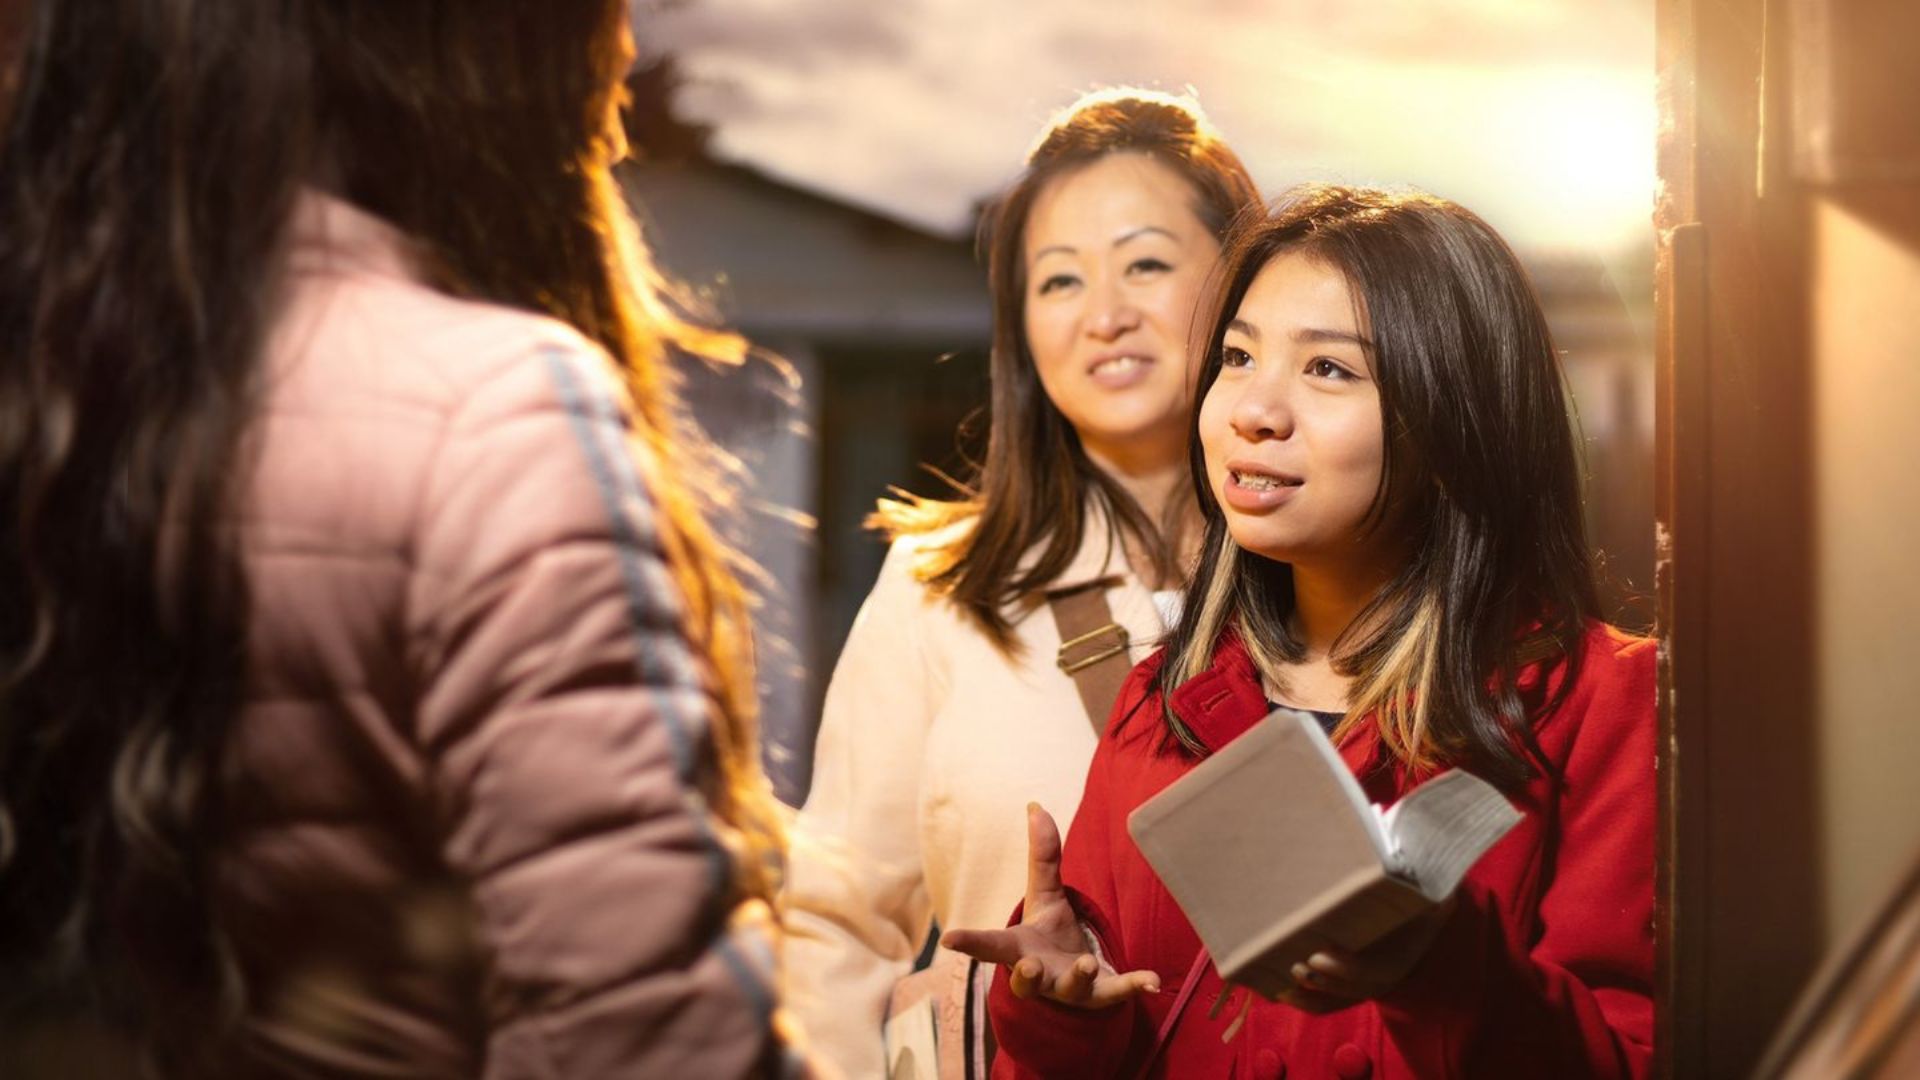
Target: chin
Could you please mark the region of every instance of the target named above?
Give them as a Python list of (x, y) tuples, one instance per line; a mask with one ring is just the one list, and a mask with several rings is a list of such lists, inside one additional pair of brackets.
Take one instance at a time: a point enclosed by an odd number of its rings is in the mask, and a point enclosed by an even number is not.
[(1165, 413), (1157, 413), (1151, 417), (1133, 416), (1104, 416), (1080, 429), (1083, 438), (1091, 435), (1094, 440), (1111, 445), (1139, 445), (1162, 442), (1179, 447), (1178, 455), (1184, 462), (1186, 449), (1185, 444), (1184, 416), (1176, 416), (1171, 424)]
[[(1250, 522), (1238, 518), (1229, 509), (1227, 521), (1229, 534), (1237, 546), (1250, 555), (1280, 563), (1291, 563), (1298, 554), (1295, 546)], [(1244, 526), (1236, 529), (1236, 522)]]
[(1279, 564), (1290, 564), (1294, 561), (1286, 552), (1276, 549), (1269, 549), (1265, 550), (1249, 547), (1243, 545), (1243, 551), (1250, 557)]

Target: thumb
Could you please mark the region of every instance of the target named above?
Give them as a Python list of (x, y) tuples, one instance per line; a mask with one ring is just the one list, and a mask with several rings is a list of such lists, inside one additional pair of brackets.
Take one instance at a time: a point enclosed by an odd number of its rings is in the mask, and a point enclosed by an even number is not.
[(1066, 895), (1061, 879), (1061, 863), (1062, 845), (1057, 825), (1051, 815), (1037, 803), (1029, 803), (1027, 808), (1029, 851), (1028, 880), (1026, 894), (1026, 911), (1031, 914), (1051, 904), (1065, 901)]

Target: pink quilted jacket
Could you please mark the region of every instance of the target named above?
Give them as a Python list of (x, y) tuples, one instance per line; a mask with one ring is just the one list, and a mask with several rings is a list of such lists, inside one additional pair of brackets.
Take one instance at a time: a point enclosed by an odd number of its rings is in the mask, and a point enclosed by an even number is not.
[(253, 596), (246, 701), (235, 734), (216, 903), (251, 982), (242, 1054), (228, 1074), (318, 1077), (735, 1077), (798, 1067), (773, 1030), (767, 930), (730, 891), (731, 865), (697, 794), (712, 772), (702, 668), (682, 636), (679, 596), (665, 565), (642, 462), (627, 444), (619, 385), (602, 353), (566, 326), (536, 315), (453, 299), (422, 285), (395, 230), (339, 201), (309, 194), (297, 215), (293, 282), (270, 344), (265, 410), (237, 530)]

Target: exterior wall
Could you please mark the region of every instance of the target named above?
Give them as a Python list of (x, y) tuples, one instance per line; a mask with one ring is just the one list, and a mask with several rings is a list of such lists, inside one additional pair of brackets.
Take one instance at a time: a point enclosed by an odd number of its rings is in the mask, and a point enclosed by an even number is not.
[(1920, 743), (1915, 718), (1920, 698), (1920, 296), (1920, 194), (1912, 187), (1812, 199), (1810, 307), (1816, 469), (1815, 536), (1819, 806), (1826, 943), (1837, 943), (1885, 897), (1920, 855)]
[[(743, 466), (729, 536), (757, 567), (755, 625), (765, 761), (777, 793), (791, 804), (803, 800), (810, 782), (813, 739), (823, 688), (855, 611), (874, 580), (885, 546), (860, 523), (891, 484), (937, 493), (918, 467), (922, 460), (952, 468), (953, 429), (967, 410), (984, 400), (984, 383), (974, 378), (989, 326), (984, 275), (965, 240), (931, 235), (738, 166), (698, 160), (676, 164), (633, 163), (623, 174), (658, 262), (672, 279), (689, 285), (720, 321), (775, 358), (750, 359), (744, 371), (715, 373), (698, 364), (685, 365), (687, 400), (702, 427)], [(940, 362), (958, 352), (962, 363)]]
[(1654, 380), (1652, 345), (1647, 329), (1652, 317), (1652, 236), (1649, 228), (1647, 249), (1629, 252), (1610, 263), (1591, 258), (1529, 261), (1529, 267), (1562, 358), (1580, 439), (1585, 485), (1585, 513), (1589, 540), (1599, 555), (1602, 599), (1608, 620), (1637, 632), (1651, 632), (1654, 544), (1653, 526)]
[(697, 162), (680, 165), (633, 165), (623, 174), (660, 261), (680, 278), (702, 289), (731, 325), (760, 341), (791, 340), (853, 344), (923, 343), (946, 349), (984, 338), (988, 328), (983, 269), (973, 260), (970, 240), (931, 235), (819, 195), (793, 188), (739, 166)]
[(810, 676), (818, 661), (812, 613), (818, 604), (814, 518), (819, 501), (820, 358), (805, 340), (764, 343), (788, 368), (784, 371), (765, 359), (750, 359), (744, 371), (711, 372), (696, 364), (684, 370), (687, 403), (711, 440), (739, 463), (732, 504), (720, 524), (729, 540), (753, 566), (746, 582), (757, 604), (753, 613), (762, 744), (767, 771), (780, 798), (793, 803), (804, 795), (811, 753), (815, 706)]

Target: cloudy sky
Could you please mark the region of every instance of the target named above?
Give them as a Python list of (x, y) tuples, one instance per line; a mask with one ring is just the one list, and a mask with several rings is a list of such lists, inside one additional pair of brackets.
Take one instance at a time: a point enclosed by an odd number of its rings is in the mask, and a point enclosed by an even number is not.
[(689, 112), (718, 126), (718, 152), (799, 183), (944, 232), (961, 229), (974, 202), (1005, 183), (1045, 117), (1083, 89), (1117, 82), (1194, 92), (1267, 188), (1307, 179), (1418, 185), (1478, 209), (1522, 246), (1612, 254), (1645, 239), (1653, 184), (1654, 101), (1652, 3), (1647, 0), (638, 0), (641, 47), (675, 51), (692, 82), (684, 102)]

